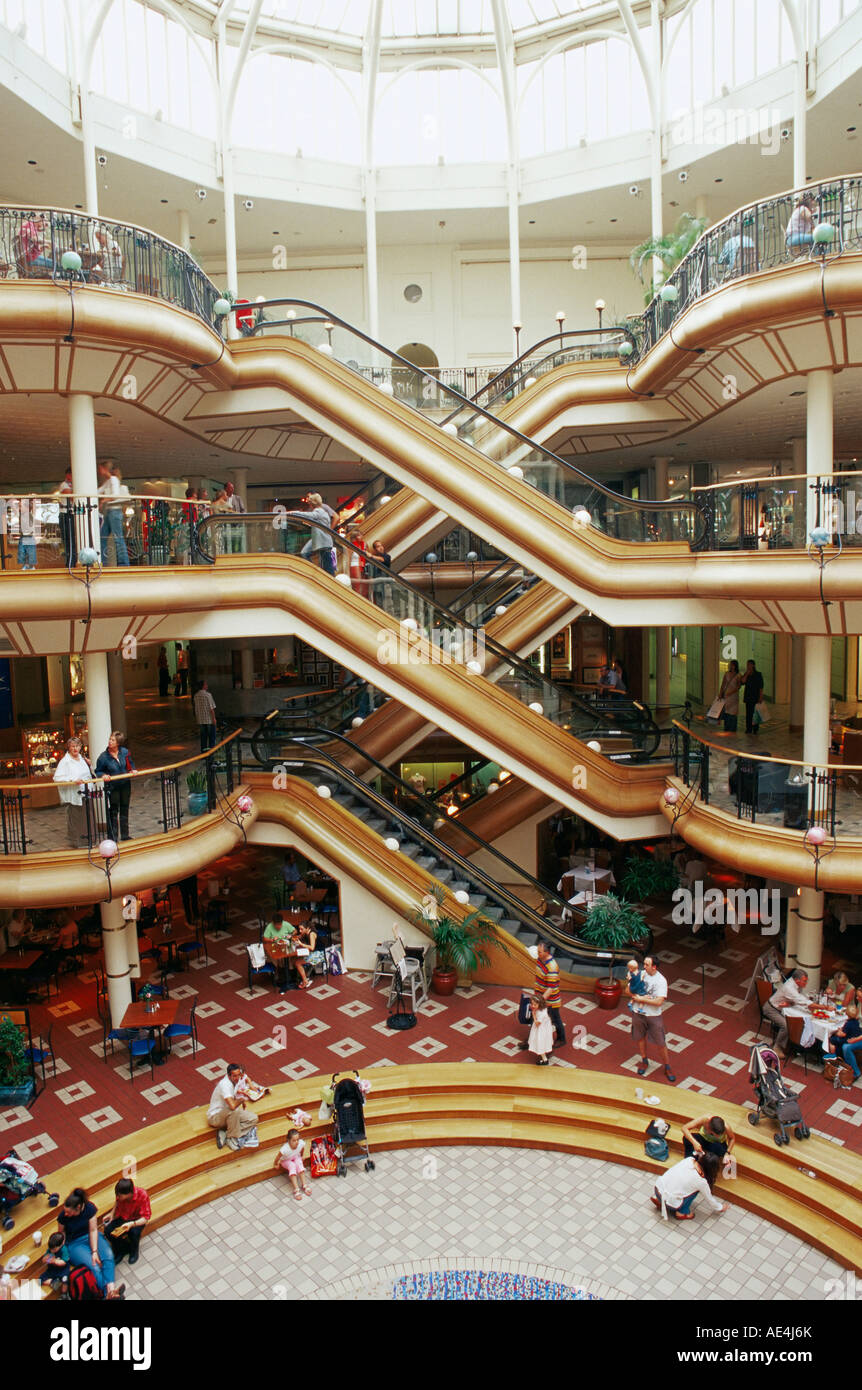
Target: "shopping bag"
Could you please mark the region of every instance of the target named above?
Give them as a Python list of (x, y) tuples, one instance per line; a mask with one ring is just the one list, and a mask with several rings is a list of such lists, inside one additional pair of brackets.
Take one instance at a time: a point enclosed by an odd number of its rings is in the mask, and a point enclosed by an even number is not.
[(518, 1008), (518, 1020), (519, 1024), (526, 1025), (532, 1023), (532, 1012), (530, 1006), (531, 995), (527, 994), (522, 994)]
[(266, 963), (266, 959), (265, 950), (262, 944), (255, 943), (247, 946), (247, 950), (254, 970), (259, 970), (263, 969)]
[(768, 722), (771, 718), (771, 714), (765, 701), (761, 700), (755, 706), (753, 719), (756, 724)]
[(324, 1137), (312, 1140), (310, 1156), (311, 1177), (316, 1178), (336, 1174), (338, 1165), (334, 1142), (328, 1135)]
[(724, 698), (716, 697), (707, 711), (705, 718), (709, 721), (713, 721), (717, 722), (720, 718), (724, 710), (725, 704)]

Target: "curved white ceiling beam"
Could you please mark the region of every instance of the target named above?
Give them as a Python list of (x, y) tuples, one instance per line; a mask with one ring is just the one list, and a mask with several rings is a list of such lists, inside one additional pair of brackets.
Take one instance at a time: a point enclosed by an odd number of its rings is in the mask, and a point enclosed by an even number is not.
[(605, 40), (614, 40), (631, 45), (629, 37), (624, 31), (599, 29), (591, 32), (585, 36), (582, 42), (576, 42), (570, 37), (561, 40), (550, 48), (537, 63), (533, 71), (525, 83), (518, 99), (518, 111), (522, 108), (525, 96), (533, 82), (543, 69), (549, 60), (563, 52), (589, 46), (593, 43)]
[[(491, 0), (498, 63), (506, 122), (508, 153), (507, 178), (507, 207), (508, 217), (511, 323), (521, 324), (520, 243), (519, 216), (520, 197), (519, 148), (517, 114), (518, 107), (515, 76), (514, 43), (512, 28), (503, 0)], [(520, 328), (513, 329), (513, 357), (518, 355)]]
[(258, 23), (263, 0), (253, 0), (245, 23), (234, 69), (225, 97), (224, 108), (224, 134), (227, 148), (230, 144), (230, 134), (237, 91)]
[(439, 57), (418, 59), (399, 69), (381, 91), (377, 103), (378, 109), (383, 98), (399, 80), (411, 72), (426, 68), (439, 69), (446, 67), (455, 67), (469, 71), (480, 78), (492, 91), (503, 108), (504, 104), (501, 92), (484, 70), (465, 60), (460, 59), (454, 56), (444, 56)]

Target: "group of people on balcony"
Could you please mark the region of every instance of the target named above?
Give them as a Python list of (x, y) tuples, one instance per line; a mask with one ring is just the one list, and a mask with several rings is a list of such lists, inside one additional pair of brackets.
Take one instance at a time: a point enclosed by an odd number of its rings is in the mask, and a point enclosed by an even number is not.
[(758, 707), (762, 704), (764, 681), (753, 659), (748, 660), (744, 674), (740, 672), (738, 661), (732, 658), (729, 662), (719, 690), (718, 699), (724, 703), (721, 712), (725, 732), (734, 734), (737, 730), (740, 690), (742, 694), (746, 718), (746, 733), (757, 735), (761, 720), (758, 716)]
[[(53, 779), (59, 786), (60, 801), (67, 808), (67, 828), (69, 847), (77, 849), (92, 843), (98, 834), (97, 826), (101, 818), (96, 808), (99, 795), (104, 796), (104, 820), (108, 838), (116, 842), (130, 840), (129, 813), (131, 794), (131, 778), (137, 771), (131, 753), (125, 745), (125, 733), (113, 730), (93, 769), (84, 754), (81, 738), (73, 737), (68, 740), (66, 753), (55, 769)], [(90, 784), (102, 782), (103, 792)]]

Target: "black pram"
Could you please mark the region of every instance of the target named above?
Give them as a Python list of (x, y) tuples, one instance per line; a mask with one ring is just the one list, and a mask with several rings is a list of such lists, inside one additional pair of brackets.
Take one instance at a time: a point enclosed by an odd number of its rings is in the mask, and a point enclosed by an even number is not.
[[(337, 1081), (337, 1073), (332, 1075), (333, 1101), (333, 1137), (336, 1148), (338, 1176), (346, 1176), (346, 1164), (363, 1161), (366, 1173), (376, 1167), (370, 1156), (364, 1122), (364, 1096), (359, 1084), (359, 1073), (354, 1071), (353, 1075)], [(360, 1152), (347, 1157), (347, 1151), (351, 1148), (358, 1148)]]
[(765, 1046), (756, 1046), (752, 1048), (749, 1070), (750, 1077), (758, 1103), (756, 1109), (748, 1114), (749, 1123), (756, 1126), (762, 1114), (777, 1121), (778, 1129), (774, 1136), (774, 1142), (779, 1146), (789, 1144), (791, 1127), (796, 1138), (801, 1140), (810, 1137), (810, 1131), (805, 1124), (796, 1094), (787, 1086), (782, 1077), (778, 1056), (772, 1049)]
[[(28, 1197), (46, 1194), (47, 1190), (44, 1183), (39, 1181), (37, 1172), (31, 1165), (20, 1159), (15, 1151), (11, 1150), (0, 1161), (0, 1223), (5, 1231), (14, 1228), (14, 1221), (8, 1215), (9, 1209), (15, 1206)], [(49, 1207), (57, 1206), (60, 1195), (53, 1193), (48, 1195)]]

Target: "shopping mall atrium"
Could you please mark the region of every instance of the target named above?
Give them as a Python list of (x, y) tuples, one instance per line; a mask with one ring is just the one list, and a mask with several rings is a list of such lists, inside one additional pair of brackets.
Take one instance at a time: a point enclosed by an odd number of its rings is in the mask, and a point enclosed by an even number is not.
[[(307, 1299), (821, 1300), (849, 1296), (862, 1256), (862, 36), (860, 0), (0, 0), (0, 1138), (1, 1297), (62, 1299), (42, 1260), (54, 1220), (44, 1194), (81, 1188), (104, 1217), (123, 1178), (150, 1195), (140, 1257), (116, 1270), (127, 1300)], [(729, 1150), (685, 1227), (690, 1142), (719, 1115)], [(296, 1124), (303, 1171), (284, 1153)]]

